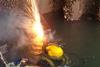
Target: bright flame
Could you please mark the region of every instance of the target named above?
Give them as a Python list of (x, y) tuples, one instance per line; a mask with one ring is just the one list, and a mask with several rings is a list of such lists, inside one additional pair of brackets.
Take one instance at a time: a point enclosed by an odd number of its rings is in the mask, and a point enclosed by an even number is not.
[(43, 45), (44, 35), (42, 24), (41, 24), (39, 12), (37, 8), (36, 0), (31, 0), (32, 2), (32, 7), (33, 15), (35, 20), (33, 24), (33, 32), (35, 36), (35, 39), (32, 41), (36, 44), (34, 45), (41, 45), (42, 46)]

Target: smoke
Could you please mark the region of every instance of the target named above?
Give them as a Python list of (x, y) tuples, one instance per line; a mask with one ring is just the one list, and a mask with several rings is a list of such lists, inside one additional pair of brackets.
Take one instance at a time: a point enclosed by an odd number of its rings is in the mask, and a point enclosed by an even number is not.
[(13, 40), (13, 38), (17, 38), (21, 36), (21, 38), (24, 38), (20, 40), (22, 40), (26, 37), (23, 36), (27, 36), (24, 34), (29, 32), (29, 33), (32, 31), (28, 31), (32, 28), (32, 23), (33, 25), (32, 20), (35, 18), (31, 15), (33, 15), (32, 10), (32, 9), (31, 5), (32, 7), (31, 0), (20, 0), (22, 1), (18, 0), (0, 0), (0, 39), (1, 41), (6, 40)]
[[(19, 2), (17, 2), (17, 0), (11, 0), (12, 1), (7, 4), (7, 0), (0, 0), (0, 2), (1, 4), (0, 4), (0, 43), (2, 42), (5, 42), (7, 44), (7, 50), (6, 53), (4, 55), (5, 56), (5, 60), (10, 61), (14, 60), (17, 56), (20, 56), (20, 55), (18, 55), (19, 53), (18, 52), (20, 49), (23, 48), (24, 46), (29, 46), (31, 44), (31, 39), (33, 37), (33, 33), (32, 33), (32, 25), (33, 25), (34, 17), (32, 16), (33, 15), (31, 10), (32, 10), (32, 8), (30, 8), (31, 6), (30, 0), (22, 0), (20, 1), (20, 0), (18, 0)], [(14, 5), (14, 7), (10, 7), (10, 5)], [(2, 5), (2, 3), (7, 4), (7, 5)], [(21, 4), (23, 5), (21, 6)], [(9, 5), (9, 7), (7, 5)], [(8, 7), (6, 8), (6, 6)], [(1, 43), (0, 45), (2, 45)], [(13, 2), (11, 3), (11, 2)], [(4, 7), (2, 8), (2, 7)], [(9, 1), (10, 1), (10, 0)], [(21, 2), (21, 3), (20, 3)], [(17, 3), (17, 4), (16, 4)]]
[[(18, 15), (16, 12), (15, 14), (11, 13), (8, 15), (5, 13), (3, 14), (4, 16), (1, 15), (0, 22), (0, 39), (1, 41), (5, 40), (10, 41), (8, 40), (13, 40), (15, 37), (15, 41), (17, 37), (18, 38), (21, 39), (18, 37), (22, 37), (21, 38), (25, 36), (27, 36), (25, 35), (32, 32), (30, 31), (32, 28), (32, 19), (29, 18), (21, 15), (22, 14)], [(23, 40), (22, 38), (21, 40)], [(20, 40), (19, 39), (19, 41), (20, 41)]]

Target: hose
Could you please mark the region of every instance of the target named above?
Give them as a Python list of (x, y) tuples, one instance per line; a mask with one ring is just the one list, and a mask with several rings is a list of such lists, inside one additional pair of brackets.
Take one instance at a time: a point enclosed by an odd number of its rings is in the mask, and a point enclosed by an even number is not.
[(48, 58), (45, 56), (44, 57), (43, 55), (42, 60), (47, 61), (50, 66), (51, 67), (56, 67), (52, 60)]
[[(44, 55), (41, 59), (44, 61), (46, 61), (50, 66), (51, 67), (57, 67), (56, 64), (52, 61), (53, 60), (45, 56)], [(61, 62), (60, 66), (69, 65), (71, 61), (70, 60), (65, 54), (61, 59), (62, 62)]]
[(70, 65), (71, 61), (71, 59), (66, 55), (64, 55), (62, 59), (62, 65)]

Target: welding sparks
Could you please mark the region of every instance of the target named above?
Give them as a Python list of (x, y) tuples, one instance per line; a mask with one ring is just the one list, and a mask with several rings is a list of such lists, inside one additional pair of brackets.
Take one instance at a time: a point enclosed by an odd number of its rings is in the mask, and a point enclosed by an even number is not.
[(37, 8), (38, 8), (37, 5), (36, 0), (31, 0), (32, 2), (32, 8), (34, 19), (33, 28), (33, 32), (35, 35), (35, 39), (33, 40), (36, 46), (37, 45), (41, 45), (42, 46), (43, 45), (44, 35), (42, 24), (41, 24), (39, 12)]

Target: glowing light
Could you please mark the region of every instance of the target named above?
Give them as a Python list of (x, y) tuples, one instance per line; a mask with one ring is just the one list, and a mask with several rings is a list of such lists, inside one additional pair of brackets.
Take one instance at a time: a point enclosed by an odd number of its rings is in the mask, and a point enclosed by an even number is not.
[(37, 23), (33, 24), (33, 31), (35, 35), (34, 43), (38, 45), (43, 45), (44, 35), (44, 33), (42, 27), (40, 23), (36, 22)]
[(41, 24), (39, 12), (37, 8), (38, 8), (36, 2), (36, 0), (32, 0), (32, 9), (34, 18), (33, 27), (33, 32), (35, 36), (35, 39), (33, 41), (35, 45), (43, 45), (44, 35), (42, 24)]

